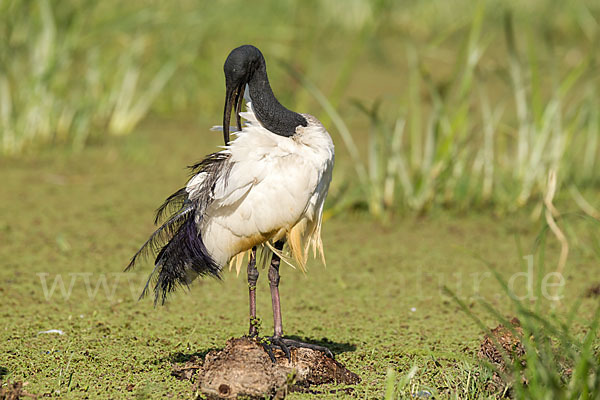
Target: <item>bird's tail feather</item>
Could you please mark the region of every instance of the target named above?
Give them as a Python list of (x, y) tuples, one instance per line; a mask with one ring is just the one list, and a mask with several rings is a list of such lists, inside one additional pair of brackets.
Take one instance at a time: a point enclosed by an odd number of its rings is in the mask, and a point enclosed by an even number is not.
[(182, 202), (180, 190), (168, 198), (158, 211), (158, 215), (173, 207), (175, 202), (181, 204), (179, 210), (174, 213), (156, 230), (132, 258), (125, 271), (132, 269), (140, 257), (144, 257), (151, 253), (156, 254), (155, 266), (142, 292), (140, 299), (148, 293), (150, 284), (154, 284), (155, 298), (155, 306), (161, 298), (161, 303), (164, 304), (168, 294), (172, 292), (179, 286), (188, 286), (196, 276), (210, 275), (219, 278), (221, 269), (209, 254), (198, 231), (195, 219), (196, 203), (188, 200)]
[[(167, 295), (172, 292), (179, 286), (188, 286), (195, 277), (209, 275), (220, 278), (221, 268), (213, 261), (206, 248), (198, 231), (193, 216), (184, 222), (174, 235), (158, 254), (155, 261), (155, 268), (148, 281), (155, 281), (155, 305), (161, 297), (161, 304), (165, 302)], [(148, 292), (148, 283), (142, 296)]]

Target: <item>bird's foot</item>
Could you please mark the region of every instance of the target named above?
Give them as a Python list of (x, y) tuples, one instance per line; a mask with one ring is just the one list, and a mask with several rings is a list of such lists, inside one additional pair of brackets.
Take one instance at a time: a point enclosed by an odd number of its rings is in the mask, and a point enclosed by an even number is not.
[(259, 337), (259, 333), (261, 326), (261, 319), (256, 317), (251, 317), (250, 320), (250, 324), (249, 333), (246, 337), (253, 338), (257, 338)]
[(330, 358), (334, 359), (333, 353), (326, 347), (310, 343), (301, 342), (296, 340), (280, 337), (273, 336), (268, 338), (265, 338), (260, 342), (263, 347), (269, 356), (272, 362), (275, 363), (276, 361), (273, 351), (274, 346), (280, 348), (283, 352), (288, 361), (291, 361), (291, 357), (290, 348), (306, 348), (322, 352)]

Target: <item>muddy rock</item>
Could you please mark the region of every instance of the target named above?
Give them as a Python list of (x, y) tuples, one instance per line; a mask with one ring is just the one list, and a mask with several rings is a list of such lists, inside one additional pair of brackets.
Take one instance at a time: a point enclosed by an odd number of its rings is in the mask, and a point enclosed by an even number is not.
[[(522, 342), (523, 331), (517, 318), (513, 318), (510, 322), (513, 327), (509, 328), (501, 324), (491, 330), (484, 338), (481, 344), (478, 354), (479, 358), (489, 361), (492, 364), (501, 372), (510, 372), (510, 367), (507, 362), (512, 364), (516, 360), (525, 366), (525, 349)], [(507, 388), (508, 390), (513, 382), (505, 382), (498, 372), (494, 372), (492, 381), (488, 386), (488, 390), (494, 392), (501, 392), (508, 393)]]
[(311, 386), (331, 383), (354, 384), (359, 382), (360, 378), (341, 364), (318, 351), (303, 348), (291, 350), (291, 361), (287, 359), (282, 351), (274, 350), (276, 360), (274, 364), (262, 346), (254, 340), (245, 337), (230, 339), (223, 350), (214, 350), (208, 353), (203, 360), (191, 360), (182, 366), (174, 366), (173, 374), (183, 379), (195, 379), (195, 387), (209, 399), (262, 398), (269, 397), (282, 399), (289, 391), (306, 389)]
[(181, 380), (191, 380), (195, 379), (198, 372), (202, 367), (203, 363), (203, 359), (195, 355), (190, 358), (190, 360), (182, 364), (172, 364), (172, 375)]
[(585, 296), (588, 298), (595, 298), (600, 297), (600, 283), (598, 283), (596, 284), (591, 286), (587, 289), (586, 294)]
[(4, 384), (0, 383), (0, 400), (16, 400), (28, 398), (37, 398), (37, 396), (27, 392), (22, 388), (26, 385), (21, 382), (10, 382), (10, 381)]
[[(511, 320), (512, 329), (504, 326), (500, 324), (484, 337), (478, 354), (480, 358), (483, 358), (498, 366), (501, 371), (505, 371), (507, 368), (505, 357), (512, 362), (516, 357), (520, 358), (525, 354), (525, 350), (522, 344), (521, 339), (523, 331), (520, 326), (520, 322), (516, 317)], [(496, 345), (501, 345), (501, 349)]]

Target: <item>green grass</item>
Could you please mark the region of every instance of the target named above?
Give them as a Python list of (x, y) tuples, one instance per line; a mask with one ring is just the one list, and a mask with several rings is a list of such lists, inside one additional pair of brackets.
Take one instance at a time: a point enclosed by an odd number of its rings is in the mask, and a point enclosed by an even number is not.
[[(348, 396), (358, 398), (409, 398), (417, 393), (456, 398), (484, 398), (495, 395), (484, 389), (493, 372), (475, 358), (484, 326), (492, 327), (510, 314), (526, 322), (529, 374), (534, 385), (515, 388), (521, 397), (586, 398), (585, 390), (598, 387), (589, 377), (597, 376), (597, 342), (591, 321), (599, 299), (581, 297), (597, 281), (600, 244), (597, 226), (588, 221), (598, 217), (598, 160), (600, 156), (599, 72), (600, 7), (598, 1), (415, 1), (355, 0), (351, 2), (269, 1), (263, 6), (236, 0), (215, 5), (188, 0), (174, 2), (65, 0), (0, 0), (0, 328), (0, 380), (25, 381), (31, 393), (78, 398), (192, 396), (190, 384), (170, 377), (170, 364), (223, 345), (228, 338), (246, 333), (246, 279), (227, 273), (224, 282), (197, 282), (190, 293), (178, 293), (166, 307), (154, 310), (150, 301), (135, 301), (150, 267), (121, 275), (122, 268), (152, 229), (152, 210), (185, 182), (187, 166), (215, 149), (223, 139), (206, 129), (219, 122), (223, 103), (222, 63), (228, 51), (241, 43), (254, 43), (266, 54), (273, 90), (287, 107), (316, 115), (327, 125), (336, 145), (336, 162), (323, 231), (328, 267), (311, 264), (307, 277), (292, 269), (283, 271), (282, 292), (286, 333), (329, 342), (341, 360), (364, 379)], [(559, 177), (553, 217), (569, 243), (562, 302), (513, 302), (501, 284), (527, 269), (521, 257), (535, 253), (535, 285), (557, 265), (562, 246), (546, 228), (548, 177)], [(259, 310), (265, 333), (272, 329), (265, 273), (259, 281)], [(572, 381), (561, 381), (555, 355), (563, 351), (576, 372)], [(66, 299), (58, 287), (47, 301), (41, 278), (50, 289), (57, 275), (74, 288)], [(516, 294), (527, 290), (523, 277), (517, 280)], [(66, 335), (37, 333), (60, 328)], [(451, 289), (463, 306), (442, 290)], [(501, 274), (496, 280), (485, 262)], [(327, 388), (323, 397), (339, 398)], [(541, 345), (550, 338), (557, 347)], [(553, 326), (551, 338), (542, 330)]]
[[(499, 309), (483, 299), (478, 300), (481, 305), (519, 340), (523, 355), (517, 352), (514, 343), (510, 351), (504, 348), (501, 354), (506, 367), (502, 368), (486, 359), (481, 363), (488, 372), (497, 374), (506, 383), (497, 385), (496, 391), (521, 399), (564, 399), (597, 398), (600, 394), (600, 355), (598, 351), (598, 325), (600, 318), (600, 306), (598, 302), (589, 309), (578, 299), (567, 308), (564, 303), (557, 309), (558, 303), (547, 303), (542, 300), (546, 297), (560, 295), (563, 288), (546, 288), (543, 278), (531, 283), (530, 289), (533, 294), (530, 298), (522, 298), (512, 295), (510, 280), (505, 280), (496, 269), (491, 271), (511, 302), (519, 322), (519, 329), (511, 323), (510, 318), (506, 318)], [(539, 237), (539, 249), (536, 259), (539, 276), (543, 276), (548, 271), (546, 267), (545, 248), (546, 230)], [(486, 325), (467, 304), (447, 288), (447, 291), (461, 307), (483, 331), (487, 330)], [(492, 336), (494, 347), (502, 349), (498, 338)], [(598, 221), (590, 220), (591, 225), (598, 228)], [(580, 319), (581, 313), (585, 314), (585, 318)]]
[[(298, 78), (331, 118), (354, 165), (357, 183), (352, 186), (355, 204), (361, 204), (376, 217), (408, 209), (423, 212), (440, 206), (458, 209), (487, 208), (499, 213), (512, 212), (526, 205), (539, 202), (547, 189), (547, 179), (551, 172), (558, 173), (560, 189), (564, 182), (581, 187), (597, 186), (596, 162), (599, 156), (597, 98), (586, 86), (597, 87), (598, 79), (595, 56), (584, 54), (577, 56), (570, 66), (546, 55), (546, 66), (539, 65), (539, 52), (557, 51), (551, 41), (530, 31), (526, 25), (515, 26), (515, 18), (508, 10), (504, 15), (504, 23), (495, 30), (484, 25), (490, 23), (485, 1), (479, 1), (454, 50), (459, 54), (447, 65), (452, 71), (449, 76), (441, 77), (439, 63), (427, 62), (427, 52), (436, 53), (442, 48), (421, 49), (410, 38), (403, 53), (408, 61), (408, 88), (395, 95), (396, 100), (374, 101), (371, 106), (361, 98), (354, 99), (355, 109), (369, 120), (365, 143), (364, 134), (354, 135), (334, 105), (316, 86), (302, 76)], [(536, 45), (516, 39), (518, 34), (535, 36)], [(352, 196), (346, 196), (345, 201), (352, 202)], [(444, 36), (441, 43), (452, 41)], [(366, 151), (359, 152), (362, 143)]]
[[(245, 277), (226, 272), (224, 282), (208, 280), (195, 283), (190, 293), (177, 293), (167, 306), (153, 309), (151, 300), (135, 301), (150, 268), (149, 264), (131, 274), (119, 275), (131, 255), (152, 230), (152, 213), (161, 200), (185, 181), (185, 166), (220, 143), (221, 137), (205, 129), (210, 123), (183, 125), (153, 121), (128, 137), (106, 141), (102, 146), (91, 146), (76, 154), (67, 155), (61, 150), (47, 150), (36, 156), (0, 162), (3, 187), (0, 197), (2, 221), (0, 228), (0, 294), (3, 304), (0, 313), (0, 365), (4, 380), (29, 382), (25, 390), (38, 394), (49, 393), (67, 398), (159, 397), (169, 395), (191, 398), (191, 384), (170, 377), (170, 363), (223, 346), (227, 339), (247, 332), (247, 287)], [(396, 218), (383, 225), (360, 213), (326, 220), (323, 233), (328, 263), (326, 269), (312, 262), (305, 277), (299, 270), (283, 269), (281, 286), (286, 333), (316, 340), (327, 340), (339, 359), (364, 379), (351, 394), (329, 394), (331, 387), (323, 388), (325, 397), (383, 398), (385, 392), (404, 397), (424, 389), (443, 397), (478, 398), (489, 396), (483, 389), (488, 376), (475, 357), (482, 335), (480, 329), (442, 289), (449, 286), (489, 327), (498, 323), (477, 303), (480, 296), (506, 316), (515, 312), (509, 298), (479, 258), (489, 260), (506, 279), (523, 268), (515, 238), (519, 238), (524, 255), (532, 251), (541, 225), (519, 217), (500, 218), (474, 214), (464, 218), (438, 212), (427, 218)], [(564, 303), (566, 311), (598, 277), (598, 262), (591, 246), (572, 249), (565, 273)], [(263, 271), (258, 286), (258, 308), (265, 334), (272, 329), (268, 288)], [(49, 286), (59, 273), (67, 285), (75, 275), (72, 294), (65, 300), (59, 290), (47, 301), (38, 273), (46, 273)], [(583, 297), (581, 311), (573, 320), (573, 329), (581, 334), (598, 300)], [(594, 245), (589, 231), (575, 220), (569, 227), (589, 246)], [(559, 246), (549, 237), (546, 252), (548, 271), (558, 255)], [(101, 276), (107, 277), (108, 294), (102, 286), (93, 294)], [(48, 329), (62, 329), (65, 335), (37, 334)], [(516, 294), (525, 294), (525, 281), (517, 281)], [(311, 398), (307, 395), (294, 394), (289, 398)]]
[(105, 136), (127, 134), (148, 115), (179, 116), (218, 114), (222, 106), (223, 85), (221, 67), (228, 50), (241, 43), (254, 43), (265, 51), (275, 91), (287, 106), (317, 115), (332, 131), (340, 153), (351, 156), (354, 166), (343, 178), (345, 191), (332, 193), (340, 199), (333, 212), (359, 206), (379, 218), (405, 211), (425, 212), (439, 206), (457, 209), (488, 208), (503, 214), (540, 201), (550, 172), (557, 172), (560, 191), (573, 185), (584, 191), (599, 185), (596, 172), (600, 155), (598, 102), (599, 71), (596, 53), (600, 31), (600, 10), (594, 1), (555, 2), (548, 0), (531, 1), (525, 6), (517, 2), (455, 0), (441, 4), (432, 1), (399, 3), (377, 0), (357, 0), (342, 7), (329, 2), (270, 2), (262, 8), (239, 0), (215, 7), (186, 0), (173, 5), (138, 0), (117, 6), (109, 1), (70, 0), (61, 2), (12, 0), (0, 4), (0, 30), (6, 40), (0, 41), (0, 153), (14, 156), (50, 145), (65, 144), (77, 150)]

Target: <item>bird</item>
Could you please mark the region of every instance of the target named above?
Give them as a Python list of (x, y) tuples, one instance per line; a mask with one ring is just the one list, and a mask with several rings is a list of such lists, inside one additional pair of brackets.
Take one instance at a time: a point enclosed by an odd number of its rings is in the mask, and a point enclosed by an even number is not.
[[(264, 255), (261, 259), (267, 269), (272, 302), (274, 328), (272, 336), (259, 340), (274, 363), (273, 349), (277, 347), (290, 359), (290, 349), (303, 347), (323, 352), (333, 359), (333, 353), (325, 347), (284, 337), (279, 289), (281, 260), (304, 270), (310, 250), (325, 263), (321, 232), (324, 204), (332, 177), (334, 162), (334, 145), (329, 133), (316, 117), (291, 111), (281, 104), (274, 95), (269, 82), (265, 58), (259, 49), (252, 45), (244, 45), (231, 50), (223, 66), (226, 90), (222, 127), (225, 146), (190, 167), (191, 177), (185, 186), (169, 196), (157, 210), (155, 224), (160, 225), (129, 261), (126, 271), (131, 270), (139, 259), (150, 254), (155, 255), (154, 268), (139, 298), (145, 297), (154, 282), (154, 303), (164, 303), (168, 295), (180, 286), (188, 287), (195, 278), (210, 276), (219, 278), (227, 265), (234, 266), (239, 274), (243, 260), (248, 259), (247, 276), (249, 291), (249, 337), (259, 339), (256, 315), (256, 285), (258, 280), (257, 249)], [(237, 130), (230, 128), (232, 111), (236, 115)], [(242, 104), (245, 100), (247, 110), (242, 113)]]

